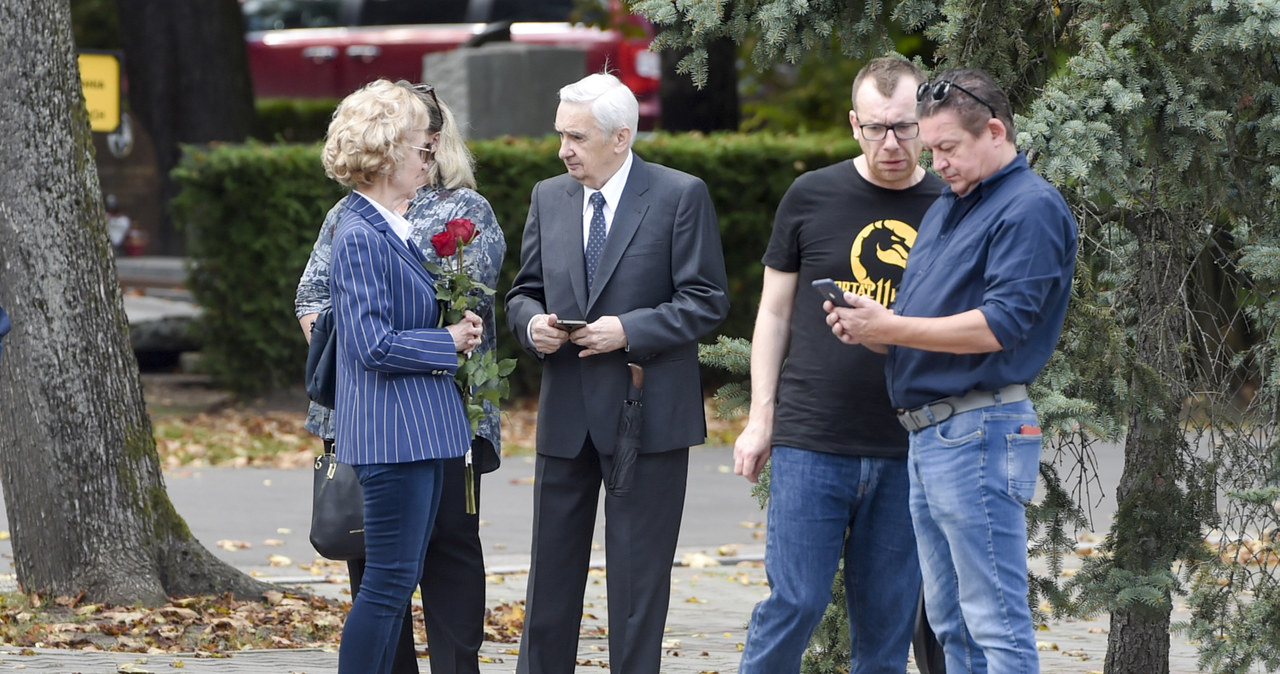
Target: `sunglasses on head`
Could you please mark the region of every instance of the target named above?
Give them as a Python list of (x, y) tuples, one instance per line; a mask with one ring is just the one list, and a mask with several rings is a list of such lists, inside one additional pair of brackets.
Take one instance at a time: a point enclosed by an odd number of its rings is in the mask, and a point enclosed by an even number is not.
[(431, 98), (432, 102), (438, 104), (435, 92), (435, 89), (433, 85), (423, 83), (421, 84), (411, 85), (414, 92), (421, 96), (425, 97), (429, 96)]
[(999, 118), (993, 106), (977, 95), (950, 80), (940, 80), (933, 83), (927, 82), (921, 84), (917, 90), (916, 97), (917, 102), (923, 101), (929, 98), (938, 103), (945, 100), (953, 88), (962, 92), (983, 105), (990, 111), (992, 117)]

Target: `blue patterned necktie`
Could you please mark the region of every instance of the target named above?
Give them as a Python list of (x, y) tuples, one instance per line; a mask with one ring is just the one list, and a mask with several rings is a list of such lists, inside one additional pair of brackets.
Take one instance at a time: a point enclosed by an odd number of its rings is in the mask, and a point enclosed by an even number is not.
[(601, 254), (605, 243), (606, 233), (604, 210), (605, 200), (602, 194), (597, 191), (590, 196), (589, 202), (594, 208), (590, 222), (589, 233), (585, 253), (585, 261), (586, 277), (588, 288), (592, 287)]

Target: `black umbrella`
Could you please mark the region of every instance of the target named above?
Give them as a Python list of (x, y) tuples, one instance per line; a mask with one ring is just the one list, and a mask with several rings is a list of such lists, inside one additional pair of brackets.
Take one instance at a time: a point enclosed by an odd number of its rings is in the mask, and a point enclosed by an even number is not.
[(626, 496), (630, 493), (636, 455), (641, 445), (641, 434), (643, 415), (643, 399), (644, 369), (639, 365), (629, 362), (630, 382), (627, 398), (624, 402), (618, 428), (612, 468), (606, 484), (609, 494), (617, 497)]

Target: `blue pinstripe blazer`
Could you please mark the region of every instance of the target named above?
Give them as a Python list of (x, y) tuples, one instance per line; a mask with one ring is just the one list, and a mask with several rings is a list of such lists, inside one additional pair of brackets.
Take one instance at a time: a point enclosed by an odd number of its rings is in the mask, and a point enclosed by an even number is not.
[(372, 203), (357, 192), (347, 196), (348, 211), (336, 228), (332, 248), (331, 283), (338, 347), (335, 416), (336, 459), (349, 464), (396, 463), (463, 456), (470, 443), (470, 429), (453, 376), (459, 361), (449, 331), (435, 327), (439, 318), (432, 277), (421, 264), (422, 253), (414, 244), (402, 242)]

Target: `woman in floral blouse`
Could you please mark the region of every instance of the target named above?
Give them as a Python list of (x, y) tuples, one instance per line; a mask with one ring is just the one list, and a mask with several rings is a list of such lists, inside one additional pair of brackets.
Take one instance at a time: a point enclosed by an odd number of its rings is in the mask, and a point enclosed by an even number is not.
[[(446, 460), (444, 487), (421, 578), (425, 626), (429, 641), (430, 669), (433, 674), (478, 673), (478, 652), (483, 640), (484, 610), (484, 567), (478, 514), (466, 514), (464, 490), (464, 458)], [(429, 240), (444, 229), (445, 223), (460, 218), (472, 221), (477, 229), (477, 237), (466, 247), (465, 270), (474, 280), (495, 289), (506, 248), (504, 235), (487, 200), (474, 190), (473, 158), (464, 143), (450, 109), (437, 98), (431, 86), (416, 87), (431, 113), (429, 181), (409, 203), (405, 215), (411, 226), (411, 237), (431, 262), (442, 264)], [(310, 335), (310, 326), (318, 312), (330, 306), (330, 259), (333, 230), (345, 210), (345, 199), (334, 206), (326, 216), (297, 289), (295, 310), (305, 334)], [(497, 469), (500, 459), (498, 408), (487, 403), (472, 449), (475, 471), (474, 492), (479, 499), (479, 474)], [(418, 673), (413, 640), (411, 612), (407, 609), (392, 671), (396, 674)], [(331, 445), (334, 435), (333, 411), (312, 402), (305, 427)], [(497, 346), (493, 296), (484, 296), (477, 310), (484, 322), (483, 342), (474, 351), (479, 355)], [(353, 597), (358, 593), (364, 566), (364, 559), (348, 561)]]

